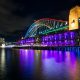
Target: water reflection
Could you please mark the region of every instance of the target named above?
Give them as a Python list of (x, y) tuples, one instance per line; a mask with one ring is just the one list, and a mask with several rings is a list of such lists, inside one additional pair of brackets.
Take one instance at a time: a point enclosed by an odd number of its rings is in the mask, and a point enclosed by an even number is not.
[[(79, 74), (78, 74), (80, 70), (77, 68), (79, 63), (77, 63), (77, 56), (78, 58), (80, 54), (80, 50), (78, 48), (77, 50), (71, 49), (67, 48), (69, 49), (59, 50), (27, 50), (21, 49), (20, 52), (20, 61), (21, 65), (19, 66), (23, 66), (22, 68), (22, 72), (24, 73), (23, 71), (24, 69), (27, 74), (25, 75), (32, 76), (33, 76), (33, 74), (37, 77), (36, 80), (38, 79), (43, 80), (54, 80), (52, 79), (56, 80), (54, 79), (59, 80), (63, 79), (66, 80), (76, 80), (78, 78), (79, 80)], [(26, 66), (27, 64), (28, 66), (28, 67)], [(28, 77), (27, 77), (28, 79), (30, 78)], [(27, 72), (28, 70), (28, 74)]]
[(20, 72), (23, 77), (24, 75), (24, 79), (32, 79), (31, 75), (32, 77), (33, 75), (33, 71), (34, 73), (33, 67), (34, 69), (33, 65), (34, 67), (34, 50), (28, 50), (20, 49), (20, 53), (19, 57), (20, 59), (20, 63), (19, 68), (20, 66)]
[(55, 50), (36, 50), (20, 49), (0, 49), (0, 80), (80, 80), (80, 48), (74, 47), (72, 48), (65, 48), (63, 49), (59, 48)]
[[(5, 74), (6, 70), (5, 72), (6, 67), (6, 63), (5, 54), (5, 49), (2, 49), (0, 55), (0, 79), (4, 79), (4, 77), (6, 73)], [(3, 74), (4, 74), (4, 75), (3, 76)]]
[(5, 51), (4, 47), (1, 51), (1, 70), (4, 70), (5, 66)]

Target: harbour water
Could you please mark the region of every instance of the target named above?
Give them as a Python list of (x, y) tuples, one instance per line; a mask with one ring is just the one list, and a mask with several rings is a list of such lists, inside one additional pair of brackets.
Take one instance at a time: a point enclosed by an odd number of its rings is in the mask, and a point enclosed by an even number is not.
[(66, 48), (68, 49), (49, 50), (41, 50), (25, 49), (0, 49), (0, 80), (80, 80), (80, 48), (74, 47), (76, 48), (70, 48), (72, 49)]

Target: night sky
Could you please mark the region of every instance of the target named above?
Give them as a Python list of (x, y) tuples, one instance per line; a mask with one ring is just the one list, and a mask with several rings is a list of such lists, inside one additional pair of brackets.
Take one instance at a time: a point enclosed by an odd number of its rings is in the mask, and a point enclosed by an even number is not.
[[(8, 34), (10, 32), (15, 32), (17, 30), (27, 30), (29, 27), (34, 21), (35, 20), (39, 19), (40, 18), (48, 17), (55, 18), (64, 19), (64, 20), (68, 19), (68, 13), (69, 9), (76, 5), (77, 4), (79, 4), (79, 1), (77, 0), (0, 0), (0, 34)], [(58, 16), (61, 15), (63, 16)]]

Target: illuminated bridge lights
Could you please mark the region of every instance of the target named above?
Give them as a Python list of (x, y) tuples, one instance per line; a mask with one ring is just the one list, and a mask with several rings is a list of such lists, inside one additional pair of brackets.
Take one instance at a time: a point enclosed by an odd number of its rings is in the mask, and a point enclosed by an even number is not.
[(51, 35), (43, 36), (42, 39), (42, 44), (45, 45), (46, 44), (48, 46), (74, 46), (76, 43), (75, 39), (76, 37), (76, 33), (74, 32), (63, 32), (65, 33)]
[[(37, 35), (36, 31), (41, 28), (43, 29), (45, 26), (46, 28), (44, 30), (45, 30), (44, 33), (48, 32), (49, 29), (51, 33), (51, 30), (54, 30), (57, 29), (57, 30), (60, 30), (60, 29), (62, 30), (67, 28), (63, 28), (63, 26), (67, 26), (68, 24), (67, 24), (67, 21), (57, 20), (56, 19), (51, 19), (51, 18), (43, 18), (36, 21), (30, 26), (30, 28), (28, 29), (27, 33), (26, 33), (25, 38), (27, 38), (27, 37), (32, 37), (32, 36), (35, 37)], [(42, 30), (40, 30), (38, 31), (38, 34), (42, 34), (42, 32), (41, 32)], [(48, 29), (47, 28), (48, 28)]]
[(27, 39), (23, 39), (18, 42), (18, 44), (22, 45), (27, 44), (29, 45), (34, 43), (35, 41), (35, 39), (33, 38), (29, 38)]
[(58, 41), (50, 42), (52, 41), (48, 42), (42, 42), (42, 45), (53, 46), (53, 47), (58, 46), (74, 46), (75, 45), (75, 41), (73, 40), (69, 40), (71, 41), (64, 40), (66, 41)]
[[(48, 47), (58, 47), (58, 46), (75, 46), (77, 44), (77, 42), (79, 42), (79, 39), (76, 39), (76, 35), (78, 35), (76, 34), (77, 32), (74, 32), (74, 31), (67, 31), (67, 32), (63, 32), (63, 33), (51, 34), (51, 35), (45, 35), (40, 37), (40, 42), (39, 42), (39, 45), (44, 46), (44, 47), (48, 46)], [(36, 46), (36, 44), (37, 42), (36, 42), (36, 38), (32, 38), (31, 37), (27, 39), (22, 39), (21, 41), (18, 42), (21, 45), (33, 46), (34, 45)], [(77, 41), (78, 40), (78, 41)]]
[[(68, 31), (66, 32), (60, 33), (48, 35), (41, 36), (40, 39), (39, 44), (43, 46), (54, 46), (52, 47), (59, 46), (75, 46), (77, 42), (76, 41), (76, 34), (77, 36), (76, 32), (72, 31)], [(21, 44), (19, 45), (30, 45), (31, 46), (36, 45), (37, 41), (36, 43), (36, 38), (35, 38), (29, 37), (31, 38), (23, 39), (17, 43)]]
[(68, 29), (68, 26), (63, 26), (65, 27), (54, 29), (52, 29), (46, 30), (42, 32), (39, 33), (41, 34), (47, 34), (51, 32), (54, 32), (66, 29)]

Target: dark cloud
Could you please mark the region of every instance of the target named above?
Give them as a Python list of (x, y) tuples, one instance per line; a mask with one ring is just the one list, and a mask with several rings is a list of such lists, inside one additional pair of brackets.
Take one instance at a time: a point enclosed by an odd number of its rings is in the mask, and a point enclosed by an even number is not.
[(63, 0), (57, 1), (59, 0), (51, 0), (53, 1), (49, 0), (36, 0), (36, 1), (34, 0), (30, 1), (32, 0), (27, 1), (29, 0), (0, 0), (0, 33), (12, 32), (16, 30), (26, 29), (26, 27), (28, 27), (32, 24), (34, 19), (38, 19), (44, 17), (52, 17), (58, 13), (62, 11), (65, 11), (72, 7), (72, 6), (76, 4), (76, 2), (75, 4), (76, 0), (67, 0), (61, 1)]
[(12, 2), (10, 2), (7, 0), (0, 0), (0, 30), (1, 34), (3, 32), (9, 32), (7, 31), (11, 32), (17, 30), (24, 29), (26, 25), (29, 26), (32, 19), (32, 16), (30, 15), (26, 16), (25, 18), (21, 16), (17, 15), (14, 15), (13, 13), (15, 10), (17, 6), (16, 7), (13, 3), (12, 5)]

